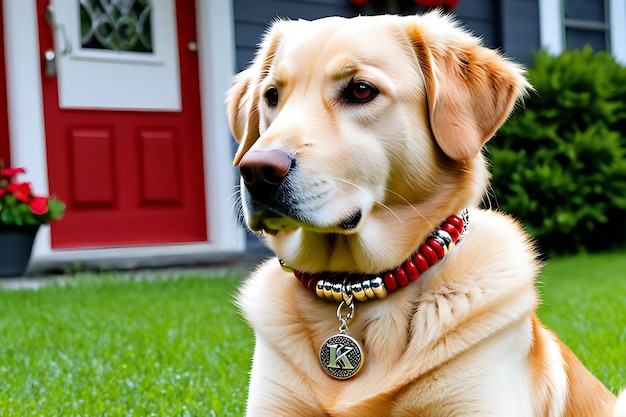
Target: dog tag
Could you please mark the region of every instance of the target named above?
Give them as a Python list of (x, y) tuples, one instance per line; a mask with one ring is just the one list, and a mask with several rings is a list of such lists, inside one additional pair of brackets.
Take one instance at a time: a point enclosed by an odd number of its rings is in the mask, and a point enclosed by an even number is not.
[(353, 338), (345, 334), (337, 334), (327, 339), (321, 347), (319, 356), (322, 367), (326, 373), (335, 378), (340, 379), (348, 379), (356, 375), (360, 370), (363, 364), (363, 351), (359, 343)]

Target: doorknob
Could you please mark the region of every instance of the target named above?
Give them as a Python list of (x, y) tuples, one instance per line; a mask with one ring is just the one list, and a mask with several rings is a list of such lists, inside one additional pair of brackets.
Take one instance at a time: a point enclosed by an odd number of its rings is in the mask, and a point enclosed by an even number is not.
[(58, 31), (60, 35), (60, 42), (62, 42), (62, 47), (57, 47), (57, 48), (62, 56), (70, 54), (72, 50), (72, 46), (65, 29), (65, 27), (62, 23), (58, 23), (55, 18), (54, 10), (51, 4), (49, 4), (44, 14), (44, 18), (50, 26), (52, 30), (53, 34), (53, 39)]
[(49, 49), (44, 52), (45, 72), (46, 77), (54, 77), (57, 75), (56, 60), (56, 53), (51, 49)]

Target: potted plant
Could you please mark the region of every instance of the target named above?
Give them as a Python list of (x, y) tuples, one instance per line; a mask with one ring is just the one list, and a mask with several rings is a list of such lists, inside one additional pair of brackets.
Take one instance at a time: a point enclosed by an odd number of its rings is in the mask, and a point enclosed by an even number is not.
[(63, 216), (65, 209), (65, 204), (55, 196), (47, 197), (33, 194), (30, 182), (19, 182), (15, 180), (16, 176), (27, 171), (23, 168), (6, 168), (0, 160), (0, 277), (21, 276), (27, 267), (35, 237), (40, 225), (46, 224)]

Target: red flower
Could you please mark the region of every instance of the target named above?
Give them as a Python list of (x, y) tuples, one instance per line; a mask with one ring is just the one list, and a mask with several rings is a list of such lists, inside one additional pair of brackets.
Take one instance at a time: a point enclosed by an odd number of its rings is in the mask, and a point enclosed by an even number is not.
[(5, 192), (8, 191), (4, 188), (0, 188), (0, 196), (2, 196), (7, 193)]
[(44, 197), (33, 197), (29, 204), (32, 213), (38, 215), (42, 215), (48, 212), (48, 198)]
[(25, 173), (27, 171), (23, 168), (4, 168), (0, 170), (0, 175), (5, 176), (14, 176), (21, 173)]
[(17, 200), (27, 203), (29, 203), (31, 199), (31, 192), (30, 183), (25, 182), (23, 183), (11, 183), (7, 185), (7, 190), (13, 194)]

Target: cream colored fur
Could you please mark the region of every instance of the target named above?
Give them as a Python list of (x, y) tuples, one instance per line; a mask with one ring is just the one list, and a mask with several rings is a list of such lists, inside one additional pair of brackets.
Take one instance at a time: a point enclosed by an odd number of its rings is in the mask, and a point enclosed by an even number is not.
[[(266, 36), (252, 65), (237, 77), (226, 102), (233, 134), (240, 144), (234, 163), (245, 164), (248, 152), (277, 151), (294, 159), (283, 203), (303, 215), (289, 216), (274, 208), (260, 211), (242, 180), (242, 202), (246, 221), (288, 265), (307, 272), (377, 273), (401, 265), (445, 218), (470, 206), (471, 226), (466, 238), (416, 281), (383, 299), (356, 304), (356, 316), (349, 324), (349, 334), (363, 344), (365, 367), (352, 380), (334, 380), (321, 369), (317, 354), (323, 341), (337, 332), (336, 304), (318, 299), (272, 259), (261, 265), (243, 285), (238, 300), (241, 310), (255, 332), (256, 342), (247, 408), (248, 416), (595, 416), (612, 416), (616, 398), (592, 376), (554, 334), (540, 323), (534, 312), (539, 302), (535, 282), (540, 266), (532, 244), (516, 222), (502, 213), (477, 209), (489, 177), (480, 151), (528, 88), (521, 68), (489, 49), (446, 17), (434, 13), (419, 17), (387, 16), (276, 22)], [(354, 81), (366, 81), (380, 93), (367, 103), (346, 103), (341, 96)], [(357, 210), (363, 215), (354, 229), (341, 229), (342, 220)], [(278, 90), (277, 106), (269, 105), (265, 96), (272, 87)]]

